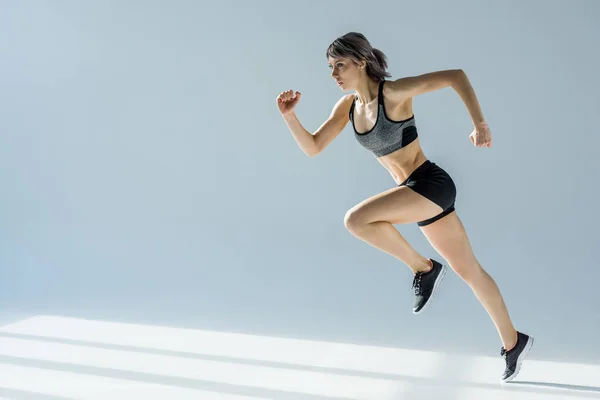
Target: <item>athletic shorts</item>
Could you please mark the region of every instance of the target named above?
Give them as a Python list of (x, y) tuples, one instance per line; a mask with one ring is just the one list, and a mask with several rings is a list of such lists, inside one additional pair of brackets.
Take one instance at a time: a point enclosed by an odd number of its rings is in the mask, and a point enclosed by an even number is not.
[(440, 219), (455, 210), (456, 188), (454, 182), (448, 173), (434, 163), (429, 160), (427, 160), (413, 171), (407, 179), (397, 186), (407, 186), (418, 193), (440, 206), (443, 210), (441, 213), (429, 219), (417, 223), (418, 226), (426, 226)]

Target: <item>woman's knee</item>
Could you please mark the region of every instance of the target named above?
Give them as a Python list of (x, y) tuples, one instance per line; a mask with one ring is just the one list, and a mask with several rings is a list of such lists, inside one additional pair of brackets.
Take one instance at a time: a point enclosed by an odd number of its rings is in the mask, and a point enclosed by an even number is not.
[(360, 233), (361, 230), (369, 224), (369, 221), (364, 218), (364, 215), (358, 207), (353, 207), (347, 211), (344, 217), (344, 224), (347, 230), (353, 233)]
[(460, 263), (450, 263), (450, 266), (461, 279), (466, 282), (469, 283), (477, 282), (480, 278), (484, 276), (485, 272), (481, 266), (476, 259), (468, 261), (464, 261)]
[(344, 216), (344, 225), (346, 229), (352, 232), (357, 227), (359, 218), (357, 216), (358, 214), (354, 208), (352, 208), (347, 211)]

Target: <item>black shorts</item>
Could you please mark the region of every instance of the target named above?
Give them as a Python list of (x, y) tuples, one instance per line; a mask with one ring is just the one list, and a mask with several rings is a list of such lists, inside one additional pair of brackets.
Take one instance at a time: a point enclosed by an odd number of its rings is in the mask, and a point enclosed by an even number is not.
[(448, 173), (434, 163), (428, 160), (415, 169), (405, 181), (397, 186), (407, 186), (441, 207), (444, 210), (439, 214), (429, 219), (418, 222), (418, 226), (426, 226), (440, 219), (455, 210), (456, 188), (454, 182)]

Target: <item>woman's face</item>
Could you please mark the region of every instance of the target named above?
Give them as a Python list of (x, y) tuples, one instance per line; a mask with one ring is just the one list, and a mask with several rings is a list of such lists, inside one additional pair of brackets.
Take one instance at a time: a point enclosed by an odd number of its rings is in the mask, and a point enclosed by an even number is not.
[(342, 90), (350, 90), (357, 86), (357, 83), (360, 78), (360, 70), (358, 65), (350, 59), (341, 57), (335, 58), (329, 57), (329, 67), (331, 70), (331, 76)]

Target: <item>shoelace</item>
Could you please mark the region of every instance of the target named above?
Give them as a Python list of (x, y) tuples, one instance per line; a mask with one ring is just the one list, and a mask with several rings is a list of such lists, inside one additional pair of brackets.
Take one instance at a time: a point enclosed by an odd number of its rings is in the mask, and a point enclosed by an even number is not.
[(421, 294), (421, 286), (422, 272), (417, 272), (414, 277), (412, 287), (415, 291), (416, 296)]

